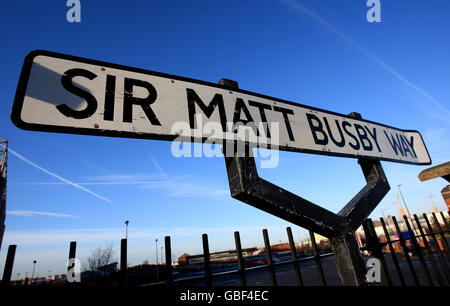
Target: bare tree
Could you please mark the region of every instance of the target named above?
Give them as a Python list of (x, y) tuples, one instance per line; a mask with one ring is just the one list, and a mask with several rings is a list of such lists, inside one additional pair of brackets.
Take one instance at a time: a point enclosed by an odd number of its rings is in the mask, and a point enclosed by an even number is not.
[(105, 248), (100, 247), (92, 250), (90, 255), (87, 258), (85, 263), (83, 263), (83, 270), (86, 271), (96, 271), (98, 268), (106, 265), (113, 262), (114, 258), (114, 253), (113, 246), (112, 244), (108, 244)]

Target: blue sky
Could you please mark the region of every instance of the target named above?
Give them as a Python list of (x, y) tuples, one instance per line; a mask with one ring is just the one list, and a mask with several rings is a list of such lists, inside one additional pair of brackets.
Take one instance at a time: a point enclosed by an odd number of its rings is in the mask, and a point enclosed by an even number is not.
[[(211, 250), (234, 248), (233, 231), (240, 230), (244, 248), (263, 244), (261, 229), (268, 228), (272, 242), (286, 241), (285, 226), (292, 226), (297, 241), (307, 236), (307, 231), (230, 198), (224, 160), (220, 158), (176, 158), (171, 155), (170, 142), (35, 132), (21, 130), (14, 126), (9, 117), (23, 59), (31, 50), (42, 49), (214, 82), (224, 77), (238, 81), (240, 88), (341, 113), (360, 112), (364, 118), (403, 129), (415, 129), (421, 132), (434, 164), (448, 161), (450, 155), (449, 132), (450, 35), (449, 2), (445, 0), (381, 0), (381, 23), (369, 23), (366, 19), (366, 0), (199, 1), (103, 1), (81, 0), (81, 23), (66, 22), (66, 1), (9, 1), (1, 3), (0, 18), (2, 68), (0, 72), (0, 136), (9, 139), (8, 192), (6, 230), (0, 256), (2, 270), (8, 244), (18, 244), (13, 275), (31, 273), (33, 260), (38, 259), (37, 272), (41, 275), (64, 271), (70, 240), (78, 240), (78, 257), (83, 261), (91, 249), (112, 242), (117, 251), (125, 231), (124, 220), (129, 220), (129, 263), (134, 265), (146, 260), (155, 261), (155, 238), (162, 242), (164, 235), (172, 235), (174, 254), (178, 257), (182, 252), (197, 253), (201, 251), (201, 233), (209, 233)], [(261, 176), (336, 213), (366, 183), (355, 159), (281, 152), (278, 168), (258, 170)], [(382, 162), (392, 188), (371, 217), (399, 213), (396, 206), (397, 184), (401, 184), (408, 207), (414, 213), (430, 212), (430, 194), (439, 210), (446, 209), (439, 191), (446, 185), (441, 178), (421, 183), (416, 176), (426, 167)]]

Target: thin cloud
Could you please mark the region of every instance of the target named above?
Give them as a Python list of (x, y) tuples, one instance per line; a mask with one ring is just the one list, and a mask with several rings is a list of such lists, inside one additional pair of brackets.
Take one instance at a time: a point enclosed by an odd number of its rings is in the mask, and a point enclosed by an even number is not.
[(172, 181), (169, 178), (167, 174), (161, 167), (157, 161), (150, 152), (149, 155), (154, 165), (166, 181), (168, 183), (171, 185), (173, 185)]
[(97, 198), (105, 201), (112, 204), (116, 204), (113, 201), (105, 197), (93, 192), (90, 190), (84, 187), (80, 186), (80, 185), (62, 177), (36, 164), (8, 147), (8, 152), (12, 154), (21, 160), (35, 168), (59, 180), (68, 185), (70, 185), (74, 187), (90, 194), (96, 197)]
[[(10, 230), (5, 236), (4, 243), (9, 244), (15, 243), (27, 246), (37, 245), (40, 246), (45, 245), (46, 247), (66, 242), (71, 240), (75, 240), (80, 243), (86, 243), (91, 242), (96, 243), (104, 241), (119, 241), (122, 237), (125, 230), (121, 227), (115, 227), (113, 228), (98, 228), (94, 229), (90, 228), (43, 230)], [(190, 236), (199, 236), (203, 233), (213, 234), (220, 233), (230, 233), (230, 237), (237, 227), (225, 226), (223, 227), (162, 227), (158, 228), (142, 227), (130, 228), (129, 233), (129, 238), (137, 241), (141, 239), (146, 242), (150, 237), (161, 237), (169, 235), (175, 238), (184, 238)], [(260, 225), (258, 226), (239, 226), (239, 230), (242, 232), (254, 230), (259, 230), (264, 226)], [(271, 231), (279, 230), (279, 227), (266, 227)]]
[[(216, 197), (223, 197), (229, 195), (229, 188), (225, 187), (214, 185), (210, 178), (184, 174), (180, 175), (170, 175), (165, 171), (154, 157), (149, 153), (150, 158), (158, 173), (148, 174), (141, 174), (137, 173), (127, 174), (119, 173), (100, 176), (93, 176), (85, 178), (83, 182), (73, 182), (80, 186), (98, 185), (103, 186), (109, 186), (126, 185), (131, 186), (135, 185), (139, 189), (151, 189), (163, 191), (169, 198)], [(65, 185), (65, 182), (16, 182), (11, 184), (32, 185), (43, 186), (47, 185), (52, 186)]]
[(139, 181), (144, 181), (156, 179), (161, 179), (160, 175), (138, 174), (111, 174), (107, 175), (97, 176), (92, 176), (85, 178), (85, 180), (90, 181), (112, 182), (119, 182), (124, 181), (122, 182)]
[(435, 105), (438, 111), (444, 113), (444, 115), (435, 116), (450, 124), (450, 111), (428, 92), (412, 82), (368, 49), (357, 42), (328, 22), (324, 18), (305, 6), (294, 0), (279, 0), (288, 5), (297, 12), (305, 14), (314, 20), (319, 24), (335, 34), (363, 54), (368, 58), (386, 70), (403, 83), (420, 94)]
[[(102, 182), (74, 182), (75, 184), (80, 185), (133, 185), (151, 184), (156, 183), (165, 183), (165, 181), (158, 181), (154, 180), (156, 181), (124, 181)], [(27, 182), (19, 183), (15, 182), (17, 183), (11, 183), (11, 184), (32, 185), (66, 185), (66, 183), (60, 182)]]
[(179, 181), (176, 180), (172, 183), (163, 182), (156, 184), (145, 184), (138, 187), (141, 189), (158, 189), (166, 191), (167, 196), (171, 198), (213, 197), (224, 197), (229, 195), (229, 190), (224, 188), (217, 187), (212, 185), (211, 182), (199, 180)]
[[(196, 227), (173, 226), (167, 227), (130, 227), (128, 235), (133, 247), (129, 248), (128, 258), (131, 265), (141, 264), (144, 259), (155, 260), (155, 254), (149, 241), (166, 236), (172, 237), (172, 254), (177, 257), (184, 253), (195, 254), (201, 254), (202, 250), (201, 243), (201, 234), (207, 233), (211, 242), (210, 247), (211, 251), (222, 251), (234, 248), (233, 232), (239, 230), (241, 237), (241, 242), (244, 247), (264, 247), (261, 229), (266, 228), (272, 241), (287, 241), (285, 226), (292, 226), (284, 221), (274, 225), (261, 224), (228, 226)], [(67, 273), (66, 257), (66, 251), (69, 241), (77, 241), (80, 246), (77, 250), (77, 256), (83, 262), (89, 255), (90, 249), (95, 248), (105, 243), (112, 243), (117, 252), (120, 248), (120, 239), (124, 237), (124, 227), (113, 227), (111, 228), (99, 228), (95, 229), (89, 228), (45, 230), (10, 230), (5, 233), (4, 245), (15, 244), (20, 245), (20, 255), (16, 258), (14, 270), (23, 274), (28, 270), (32, 261), (40, 257), (36, 272), (44, 273), (51, 269), (52, 273)], [(297, 242), (308, 236), (307, 231), (298, 227), (292, 228), (294, 238)], [(0, 271), (4, 267), (0, 261)]]
[(165, 182), (154, 182), (150, 184), (144, 185), (143, 188), (150, 189), (163, 189), (167, 190), (168, 197), (176, 198), (199, 197), (221, 197), (225, 196), (229, 194), (229, 189), (223, 189), (212, 186), (210, 182), (201, 181), (190, 176), (186, 177), (176, 177), (171, 179), (168, 174), (164, 171), (160, 165), (151, 153), (148, 153), (155, 167), (161, 175), (165, 180)]
[(12, 216), (31, 217), (42, 216), (46, 217), (65, 218), (81, 218), (79, 217), (81, 216), (58, 213), (48, 212), (37, 211), (25, 210), (8, 210), (6, 215)]
[[(167, 196), (171, 198), (192, 197), (221, 197), (229, 195), (229, 188), (222, 188), (213, 184), (209, 178), (190, 175), (178, 175), (170, 176), (158, 165), (159, 171), (165, 173), (158, 176), (160, 180), (149, 180), (135, 181), (134, 178), (144, 178), (140, 175), (128, 174), (118, 174), (101, 177), (95, 177), (89, 178), (86, 182), (73, 182), (76, 184), (82, 186), (96, 185), (105, 186), (109, 186), (126, 185), (131, 186), (135, 185), (139, 189), (155, 189), (164, 191)], [(15, 184), (37, 186), (62, 186), (67, 184), (63, 182), (14, 182), (9, 184)], [(91, 179), (95, 179), (104, 180), (106, 181), (89, 181)], [(125, 179), (122, 181), (117, 179)]]

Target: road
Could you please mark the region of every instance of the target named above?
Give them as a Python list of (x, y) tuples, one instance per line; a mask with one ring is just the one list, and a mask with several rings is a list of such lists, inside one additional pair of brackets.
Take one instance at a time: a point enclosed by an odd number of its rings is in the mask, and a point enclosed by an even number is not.
[[(320, 286), (321, 282), (315, 260), (300, 263), (300, 268), (304, 284), (307, 286)], [(286, 264), (276, 267), (276, 277), (278, 285), (285, 286), (295, 286), (299, 284), (292, 264)], [(269, 270), (266, 266), (265, 268), (257, 270), (251, 270), (246, 272), (247, 284), (250, 286), (272, 286)], [(321, 259), (327, 285), (334, 286), (341, 286), (333, 256), (329, 256)], [(214, 276), (213, 281), (213, 286), (240, 286), (239, 274)], [(401, 254), (397, 254), (405, 281), (408, 286), (413, 286), (415, 283), (408, 265), (405, 259)], [(425, 271), (417, 258), (413, 258), (412, 262), (421, 286), (429, 284)], [(385, 258), (389, 268), (390, 275), (394, 285), (401, 285), (397, 271), (394, 265), (390, 254), (385, 254)], [(439, 272), (445, 284), (450, 285), (449, 279), (445, 276), (445, 272), (436, 254), (434, 258), (437, 264)], [(426, 265), (431, 276), (434, 285), (438, 285), (438, 279), (428, 258), (426, 258)], [(185, 281), (179, 284), (185, 286), (205, 286), (205, 280), (193, 280), (189, 281)], [(367, 261), (368, 257), (363, 258)]]

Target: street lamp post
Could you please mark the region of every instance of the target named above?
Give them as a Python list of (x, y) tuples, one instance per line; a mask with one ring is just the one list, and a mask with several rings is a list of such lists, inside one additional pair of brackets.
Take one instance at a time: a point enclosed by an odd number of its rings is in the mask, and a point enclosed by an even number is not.
[(159, 274), (158, 259), (158, 239), (156, 239), (156, 276), (158, 282), (159, 279)]
[(416, 226), (412, 218), (411, 219), (411, 215), (404, 198), (400, 188), (401, 186), (401, 184), (398, 184), (397, 186), (402, 199), (402, 201), (405, 207), (407, 214), (407, 218), (410, 218), (411, 222), (413, 226), (415, 232), (417, 230)]
[(127, 220), (125, 221), (126, 229), (126, 241), (128, 237), (128, 228), (129, 220)]
[(410, 216), (410, 212), (405, 201), (402, 193), (400, 188), (401, 186), (399, 183), (397, 186), (402, 199), (402, 201), (406, 209), (408, 216), (409, 218)]
[(34, 260), (33, 263), (32, 279), (32, 281), (33, 285), (35, 282), (34, 278), (35, 268), (37, 261), (38, 260)]
[(158, 265), (158, 240), (157, 238), (155, 242), (156, 244), (156, 265)]

